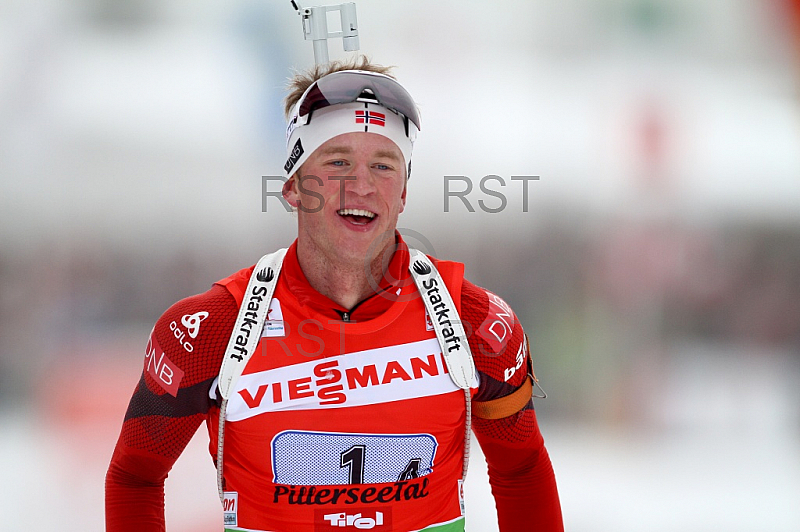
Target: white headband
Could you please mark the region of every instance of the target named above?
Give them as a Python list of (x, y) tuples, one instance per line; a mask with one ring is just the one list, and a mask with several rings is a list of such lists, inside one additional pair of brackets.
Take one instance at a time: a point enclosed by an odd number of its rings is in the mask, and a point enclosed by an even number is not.
[(352, 132), (366, 132), (379, 134), (393, 141), (403, 154), (405, 167), (410, 165), (413, 143), (417, 133), (417, 128), (413, 123), (397, 113), (384, 107), (377, 103), (360, 102), (333, 105), (314, 111), (310, 121), (303, 125), (297, 125), (297, 110), (293, 114), (287, 130), (287, 158), (284, 168), (287, 178), (291, 177), (310, 155), (324, 143), (339, 135)]

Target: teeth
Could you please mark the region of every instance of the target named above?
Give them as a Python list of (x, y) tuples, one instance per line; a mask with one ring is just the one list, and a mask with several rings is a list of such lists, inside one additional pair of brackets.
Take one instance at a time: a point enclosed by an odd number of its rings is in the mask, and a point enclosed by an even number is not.
[(371, 219), (375, 217), (375, 213), (366, 210), (360, 209), (342, 209), (338, 211), (338, 215), (345, 216), (350, 215), (367, 217)]

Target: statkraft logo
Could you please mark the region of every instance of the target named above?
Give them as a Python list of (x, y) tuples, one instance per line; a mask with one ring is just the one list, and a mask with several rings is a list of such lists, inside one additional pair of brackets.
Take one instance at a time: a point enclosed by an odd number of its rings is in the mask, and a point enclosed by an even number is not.
[[(234, 331), (235, 337), (235, 342), (232, 349), (237, 353), (231, 353), (229, 356), (241, 362), (247, 354), (247, 342), (257, 323), (257, 314), (261, 306), (268, 291), (266, 286), (261, 286), (257, 285), (253, 287), (251, 292), (242, 303), (242, 307), (246, 308), (244, 318), (238, 331)], [(268, 277), (272, 280), (272, 271), (270, 267), (268, 272), (262, 271), (257, 274), (258, 281), (266, 282)]]
[[(429, 302), (425, 309), (431, 308), (440, 327), (448, 352), (461, 349), (461, 339), (455, 332), (452, 325), (451, 318), (458, 320), (459, 318), (454, 308), (446, 304), (440, 293), (439, 284), (436, 278), (430, 278), (422, 281), (422, 285), (425, 290), (424, 297), (427, 297)], [(413, 267), (422, 276), (424, 271), (430, 272), (430, 268), (427, 265), (417, 261)], [(449, 314), (452, 309), (454, 316)]]
[(423, 341), (352, 353), (245, 375), (240, 378), (228, 404), (227, 420), (238, 421), (269, 411), (297, 410), (359, 406), (443, 394), (458, 390), (450, 378), (438, 341), (433, 338)]

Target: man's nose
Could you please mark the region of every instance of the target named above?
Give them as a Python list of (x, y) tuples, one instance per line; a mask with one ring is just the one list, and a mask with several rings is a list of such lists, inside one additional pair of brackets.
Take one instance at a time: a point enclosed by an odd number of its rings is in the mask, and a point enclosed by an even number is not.
[(353, 166), (351, 174), (351, 178), (346, 181), (346, 190), (362, 195), (368, 194), (374, 191), (375, 187), (374, 177), (368, 163), (358, 163)]

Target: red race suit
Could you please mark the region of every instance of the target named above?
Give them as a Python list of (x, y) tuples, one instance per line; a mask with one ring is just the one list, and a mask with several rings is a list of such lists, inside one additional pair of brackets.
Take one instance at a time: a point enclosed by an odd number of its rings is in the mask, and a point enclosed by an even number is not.
[[(349, 530), (458, 532), (465, 530), (461, 481), (466, 414), (464, 393), (450, 379), (431, 320), (408, 271), (409, 254), (401, 240), (376, 294), (351, 309), (345, 309), (311, 288), (297, 262), (296, 243), (289, 247), (258, 346), (231, 393), (226, 413), (223, 471), (223, 520), (225, 530), (345, 532)], [(131, 400), (106, 478), (106, 523), (108, 531), (164, 531), (164, 479), (203, 420), (209, 430), (211, 456), (216, 458), (220, 400), (215, 380), (241, 304), (249, 304), (245, 292), (253, 266), (215, 283), (209, 291), (177, 302), (158, 319), (147, 345), (142, 376)], [(553, 470), (529, 399), (518, 410), (490, 420), (475, 416), (481, 405), (509, 396), (528, 383), (529, 359), (524, 331), (509, 306), (499, 297), (463, 279), (463, 264), (434, 260), (463, 322), (480, 380), (472, 391), (474, 432), (486, 457), (501, 531), (563, 531), (561, 513)]]

